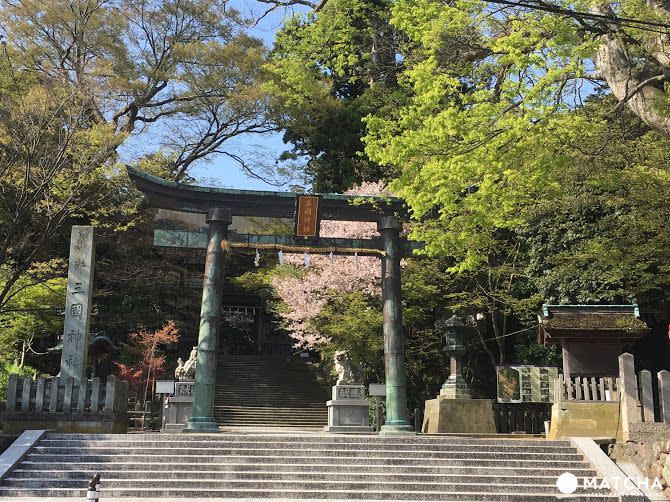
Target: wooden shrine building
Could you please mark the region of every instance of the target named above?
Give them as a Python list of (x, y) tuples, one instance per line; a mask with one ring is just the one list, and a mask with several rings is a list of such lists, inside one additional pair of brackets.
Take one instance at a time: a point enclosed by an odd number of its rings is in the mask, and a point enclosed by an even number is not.
[(649, 330), (645, 322), (641, 319), (637, 305), (552, 305), (544, 304), (539, 319), (539, 341), (541, 345), (554, 344), (562, 347), (563, 363), (563, 373), (566, 377), (618, 376), (618, 356), (627, 351), (631, 345)]

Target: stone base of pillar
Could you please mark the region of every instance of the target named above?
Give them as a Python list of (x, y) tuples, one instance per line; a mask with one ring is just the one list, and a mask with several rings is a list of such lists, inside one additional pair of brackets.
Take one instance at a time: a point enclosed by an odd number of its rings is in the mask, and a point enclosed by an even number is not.
[(372, 433), (374, 428), (369, 425), (369, 404), (365, 397), (365, 387), (362, 385), (335, 385), (332, 389), (332, 400), (327, 401), (328, 413), (328, 426), (324, 427), (324, 432), (339, 433)]
[(416, 432), (413, 426), (408, 424), (404, 425), (385, 424), (381, 428), (379, 432), (380, 435), (415, 435)]
[(213, 417), (191, 417), (187, 422), (187, 426), (183, 430), (183, 432), (188, 433), (216, 433), (220, 432), (218, 424), (215, 421)]
[(446, 399), (440, 396), (435, 399), (425, 401), (424, 417), (422, 428), (422, 433), (482, 433), (495, 434), (496, 430), (491, 399)]
[(441, 388), (440, 394), (440, 398), (451, 399), (471, 399), (471, 393), (468, 385), (461, 375), (457, 375), (456, 377), (447, 379)]

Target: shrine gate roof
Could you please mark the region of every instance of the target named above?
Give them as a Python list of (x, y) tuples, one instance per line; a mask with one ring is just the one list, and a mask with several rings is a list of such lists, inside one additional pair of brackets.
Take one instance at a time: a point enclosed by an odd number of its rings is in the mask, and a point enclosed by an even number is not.
[[(296, 197), (301, 194), (294, 192), (264, 191), (229, 189), (198, 186), (166, 180), (126, 166), (130, 178), (145, 195), (151, 207), (180, 211), (202, 213), (213, 207), (229, 208), (234, 216), (294, 218)], [(309, 194), (320, 196), (320, 219), (359, 221), (377, 221), (380, 216), (396, 215), (402, 218), (407, 213), (402, 201), (396, 197), (358, 196), (325, 193), (327, 194)]]
[(551, 305), (545, 304), (542, 308), (542, 313), (539, 317), (540, 344), (553, 343), (561, 339), (575, 339), (580, 340), (634, 338), (638, 338), (650, 329), (640, 317), (637, 304), (623, 305)]

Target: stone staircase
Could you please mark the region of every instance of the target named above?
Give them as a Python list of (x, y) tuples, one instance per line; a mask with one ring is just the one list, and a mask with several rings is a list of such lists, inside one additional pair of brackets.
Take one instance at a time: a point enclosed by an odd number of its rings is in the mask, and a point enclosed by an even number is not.
[(554, 483), (561, 473), (568, 471), (579, 477), (597, 475), (571, 442), (522, 439), (479, 439), (438, 436), (383, 437), (371, 435), (341, 436), (312, 433), (191, 434), (96, 435), (46, 433), (0, 483), (0, 497), (84, 497), (87, 483), (94, 473), (101, 473), (101, 502), (110, 497), (157, 498), (239, 498), (350, 500), (514, 501), (539, 502), (553, 500), (602, 502), (620, 500), (609, 492), (579, 488), (572, 496), (560, 495)]
[(304, 429), (320, 429), (327, 424), (327, 411), (325, 403), (329, 398), (308, 367), (302, 360), (294, 359), (287, 361), (266, 359), (255, 356), (227, 356), (219, 359), (217, 370), (217, 379), (214, 402), (214, 417), (221, 427), (259, 426), (264, 427), (294, 427)]

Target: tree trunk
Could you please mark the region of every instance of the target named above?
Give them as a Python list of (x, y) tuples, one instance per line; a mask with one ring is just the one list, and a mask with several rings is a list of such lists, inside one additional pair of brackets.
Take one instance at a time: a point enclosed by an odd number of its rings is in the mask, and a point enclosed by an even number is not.
[(506, 348), (505, 338), (504, 327), (500, 325), (499, 321), (500, 314), (499, 310), (494, 306), (491, 311), (492, 320), (492, 324), (494, 333), (495, 340), (498, 348), (498, 364), (500, 365), (507, 364), (508, 360), (509, 360)]
[[(661, 88), (666, 78), (667, 65), (670, 60), (667, 48), (667, 35), (660, 35), (654, 40), (645, 44), (648, 51), (660, 66), (657, 76), (642, 76), (636, 68), (635, 62), (630, 60), (623, 41), (623, 33), (619, 32), (617, 27), (612, 26), (608, 34), (600, 36), (601, 45), (597, 51), (595, 62), (598, 69), (607, 82), (609, 87), (613, 94), (620, 102), (624, 102), (630, 110), (651, 127), (670, 135), (670, 114), (662, 110), (667, 107), (669, 95)], [(647, 0), (647, 4), (657, 12), (667, 15), (670, 14), (667, 0)], [(593, 12), (602, 15), (609, 15), (613, 13), (603, 4), (592, 7)]]

